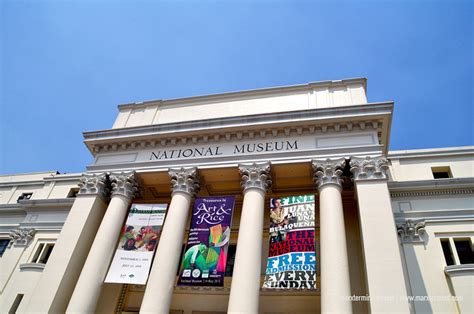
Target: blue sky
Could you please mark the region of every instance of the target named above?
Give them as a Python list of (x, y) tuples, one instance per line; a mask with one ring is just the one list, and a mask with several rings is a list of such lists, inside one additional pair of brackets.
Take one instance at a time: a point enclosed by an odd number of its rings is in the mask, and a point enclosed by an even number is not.
[(163, 99), (355, 77), (368, 77), (368, 98), (370, 102), (394, 100), (395, 104), (390, 150), (473, 145), (473, 6), (471, 1), (241, 1), (16, 1), (0, 0), (0, 174), (52, 170), (63, 172), (82, 172), (92, 159), (82, 140), (82, 132), (110, 128), (116, 116), (118, 104), (155, 99)]

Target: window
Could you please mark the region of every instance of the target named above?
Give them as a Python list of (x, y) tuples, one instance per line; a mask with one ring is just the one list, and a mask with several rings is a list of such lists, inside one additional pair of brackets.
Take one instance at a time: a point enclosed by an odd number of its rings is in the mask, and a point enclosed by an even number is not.
[(452, 178), (452, 174), (449, 166), (445, 166), (447, 167), (432, 167), (433, 178), (436, 179), (441, 179)]
[(31, 263), (37, 263), (46, 264), (49, 258), (54, 247), (54, 243), (50, 243), (44, 242), (45, 243), (40, 243), (34, 254), (32, 260), (31, 258)]
[(230, 244), (228, 248), (227, 255), (227, 263), (225, 271), (225, 276), (231, 276), (233, 275), (233, 271), (235, 259), (236, 249), (236, 245), (234, 244)]
[(18, 197), (17, 202), (21, 200), (29, 200), (32, 196), (33, 193), (23, 193)]
[(23, 298), (24, 294), (18, 294), (15, 299), (8, 313), (10, 314), (14, 314), (16, 313)]
[(0, 257), (2, 257), (8, 246), (10, 242), (10, 240), (8, 239), (0, 239)]
[(71, 188), (67, 196), (67, 198), (76, 198), (79, 191), (79, 189), (77, 188)]
[(454, 239), (454, 242), (456, 249), (460, 262), (460, 264), (469, 264), (474, 263), (474, 254), (472, 244), (470, 240), (471, 239)]
[(450, 247), (449, 239), (441, 239), (441, 243), (443, 252), (446, 262), (447, 266), (454, 265), (454, 259), (453, 254)]
[(470, 264), (474, 264), (474, 257), (473, 244), (470, 238), (454, 237), (456, 238), (444, 238), (440, 239), (443, 252), (447, 266), (455, 265)]

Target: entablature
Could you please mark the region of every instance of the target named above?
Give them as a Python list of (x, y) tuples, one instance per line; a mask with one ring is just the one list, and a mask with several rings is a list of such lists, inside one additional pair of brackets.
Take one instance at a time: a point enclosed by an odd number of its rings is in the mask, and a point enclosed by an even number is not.
[[(305, 141), (319, 141), (327, 143), (331, 141), (338, 141), (341, 145), (333, 144), (316, 144), (302, 149), (294, 154), (298, 158), (304, 155), (301, 151), (310, 150), (314, 148), (325, 150), (333, 149), (336, 155), (341, 147), (346, 148), (342, 154), (352, 154), (347, 148), (352, 147), (356, 153), (363, 147), (366, 152), (367, 146), (377, 146), (377, 151), (385, 154), (387, 150), (393, 107), (393, 102), (333, 108), (305, 110), (289, 112), (196, 121), (89, 132), (84, 133), (86, 145), (96, 158), (93, 165), (89, 166), (88, 170), (106, 170), (105, 164), (148, 162), (154, 159), (162, 159), (159, 155), (152, 156), (150, 152), (167, 150), (176, 151), (190, 149), (201, 149), (196, 146), (222, 145), (222, 150), (228, 145), (245, 143), (268, 145), (282, 145), (277, 141), (289, 141), (299, 138)], [(374, 138), (370, 141), (355, 137), (368, 135)], [(135, 154), (146, 150), (150, 156), (145, 157)], [(162, 165), (174, 166), (163, 160)], [(199, 157), (207, 157), (202, 150)], [(227, 162), (224, 155), (219, 161)], [(239, 156), (238, 161), (243, 162), (243, 156)], [(265, 144), (269, 142), (278, 144)], [(201, 162), (197, 157), (196, 162)], [(265, 157), (263, 151), (261, 157)], [(215, 154), (220, 155), (216, 150)], [(201, 158), (205, 160), (210, 158)]]

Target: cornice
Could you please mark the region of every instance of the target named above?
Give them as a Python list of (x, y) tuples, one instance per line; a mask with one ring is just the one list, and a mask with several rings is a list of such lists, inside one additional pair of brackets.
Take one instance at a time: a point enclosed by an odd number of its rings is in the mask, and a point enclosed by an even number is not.
[(421, 180), (415, 181), (396, 181), (388, 182), (388, 185), (390, 192), (392, 198), (419, 197), (444, 196), (445, 195), (470, 195), (474, 194), (474, 178), (452, 178), (448, 179)]
[(94, 156), (98, 153), (113, 152), (160, 147), (168, 147), (180, 144), (202, 144), (248, 139), (270, 138), (280, 136), (288, 136), (306, 134), (321, 134), (369, 130), (376, 130), (381, 143), (388, 143), (388, 136), (393, 108), (393, 102), (385, 102), (332, 108), (325, 108), (294, 111), (212, 119), (196, 121), (191, 121), (115, 129), (88, 132), (84, 132), (85, 143)]
[(399, 212), (395, 212), (394, 217), (397, 223), (402, 223), (407, 220), (425, 220), (425, 222), (450, 221), (454, 219), (465, 221), (474, 219), (474, 211), (471, 209), (452, 209), (448, 210), (422, 210)]
[(51, 199), (25, 200), (21, 200), (18, 202), (21, 208), (30, 209), (40, 209), (47, 208), (51, 209), (54, 208), (59, 208), (70, 207), (74, 204), (75, 198), (62, 198), (60, 199)]
[(200, 102), (207, 102), (219, 100), (236, 100), (252, 96), (274, 95), (280, 93), (284, 93), (302, 91), (310, 91), (317, 88), (334, 87), (340, 87), (358, 83), (363, 85), (365, 93), (367, 89), (367, 78), (348, 78), (350, 79), (320, 81), (303, 84), (266, 88), (239, 91), (197, 96), (186, 97), (182, 98), (161, 100), (163, 99), (123, 104), (118, 106), (119, 110), (136, 109), (156, 105), (163, 105), (186, 104)]
[(22, 186), (31, 186), (44, 185), (44, 180), (42, 179), (38, 180), (19, 181), (5, 182), (0, 182), (0, 187)]
[(420, 158), (443, 157), (463, 156), (470, 155), (474, 155), (474, 146), (463, 146), (461, 147), (438, 148), (432, 149), (421, 149), (407, 150), (389, 151), (388, 158), (393, 159), (401, 159)]
[(43, 185), (48, 182), (70, 182), (74, 183), (79, 181), (81, 174), (75, 174), (71, 175), (67, 174), (69, 175), (48, 176), (41, 179), (28, 180), (20, 181), (0, 182), (0, 187), (23, 186), (30, 186)]

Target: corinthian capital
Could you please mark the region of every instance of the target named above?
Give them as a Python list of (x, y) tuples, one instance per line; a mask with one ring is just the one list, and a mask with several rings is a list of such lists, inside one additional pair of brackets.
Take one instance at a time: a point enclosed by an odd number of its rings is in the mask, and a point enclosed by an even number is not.
[(239, 170), (241, 177), (241, 185), (244, 191), (250, 188), (257, 188), (266, 192), (270, 188), (272, 183), (270, 169), (270, 165), (269, 161), (264, 163), (243, 164), (239, 165)]
[(350, 169), (354, 176), (354, 180), (365, 180), (388, 179), (387, 171), (389, 167), (389, 164), (387, 159), (381, 156), (377, 157), (370, 157), (368, 156), (364, 158), (362, 157), (352, 157), (350, 163), (351, 168)]
[(200, 187), (200, 182), (198, 173), (197, 168), (193, 167), (194, 168), (179, 168), (169, 169), (169, 174), (171, 181), (171, 186), (172, 194), (176, 192), (183, 192), (188, 194), (194, 197), (197, 192), (199, 191)]
[(341, 181), (341, 177), (345, 164), (345, 158), (339, 158), (337, 159), (313, 160), (312, 165), (314, 172), (313, 179), (319, 190), (325, 185), (332, 184), (342, 188)]
[(139, 193), (139, 185), (137, 176), (134, 170), (130, 172), (109, 173), (109, 177), (111, 182), (112, 190), (112, 196), (116, 195), (120, 195), (125, 197), (131, 200), (136, 197)]
[(34, 237), (34, 235), (36, 232), (36, 230), (32, 228), (18, 228), (20, 229), (11, 230), (10, 235), (9, 233), (10, 240), (10, 244), (18, 245), (22, 245), (23, 246), (28, 244), (30, 240)]
[(397, 224), (397, 231), (400, 236), (403, 243), (413, 243), (424, 242), (422, 235), (426, 232), (425, 228), (426, 224), (425, 221), (421, 220), (414, 221), (409, 219), (403, 223)]
[(78, 195), (98, 195), (104, 199), (108, 198), (110, 190), (108, 184), (108, 178), (106, 174), (83, 174), (78, 184), (79, 188)]

